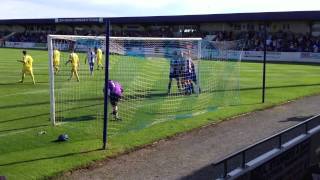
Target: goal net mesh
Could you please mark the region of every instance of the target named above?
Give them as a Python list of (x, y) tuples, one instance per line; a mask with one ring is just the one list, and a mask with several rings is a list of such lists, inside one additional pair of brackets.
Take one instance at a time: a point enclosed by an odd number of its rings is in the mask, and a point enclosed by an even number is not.
[[(104, 96), (103, 92), (105, 73), (103, 67), (97, 67), (97, 61), (95, 58), (92, 74), (90, 70), (90, 64), (88, 54), (89, 49), (93, 52), (99, 49), (103, 52), (105, 51), (105, 37), (91, 37), (69, 36), (52, 36), (49, 42), (50, 70), (51, 83), (51, 87), (50, 91), (53, 92), (51, 96), (51, 119), (58, 129), (59, 133), (67, 133), (74, 142), (81, 142), (88, 141), (92, 149), (101, 148), (101, 143), (103, 123), (103, 116)], [(72, 62), (73, 58), (70, 57), (73, 50), (76, 55), (79, 62)], [(61, 54), (56, 54), (57, 49)], [(59, 63), (55, 62), (57, 60), (56, 57), (58, 57)], [(76, 73), (78, 74), (79, 82), (77, 78)]]
[[(119, 120), (114, 119), (112, 115), (108, 113), (108, 135), (113, 136), (119, 134), (143, 129), (160, 123), (164, 123), (169, 121), (189, 119), (193, 117), (203, 115), (208, 112), (216, 110), (220, 107), (239, 104), (240, 100), (239, 93), (240, 66), (242, 47), (242, 41), (231, 41), (215, 42), (205, 41), (199, 38), (155, 38), (111, 37), (109, 44), (109, 79), (120, 83), (124, 91), (121, 100), (117, 103)], [(53, 68), (50, 76), (54, 76), (55, 122), (74, 128), (77, 132), (88, 133), (88, 137), (96, 137), (101, 138), (102, 132), (104, 93), (103, 95), (104, 79), (105, 75), (103, 69), (97, 70), (97, 59), (94, 65), (94, 69), (92, 73), (87, 62), (87, 50), (98, 48), (105, 54), (105, 39), (101, 37), (62, 36), (51, 39), (52, 47), (49, 51), (53, 52), (55, 48), (61, 50), (61, 60), (60, 69), (56, 74)], [(80, 63), (78, 70), (80, 82), (74, 77), (70, 80), (72, 64), (64, 64), (68, 61), (72, 48), (79, 55)], [(108, 112), (112, 113), (112, 108), (109, 102)]]

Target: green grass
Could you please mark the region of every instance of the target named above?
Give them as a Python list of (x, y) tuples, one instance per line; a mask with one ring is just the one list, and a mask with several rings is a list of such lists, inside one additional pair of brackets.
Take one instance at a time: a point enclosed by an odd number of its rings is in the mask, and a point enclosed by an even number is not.
[[(108, 150), (98, 150), (101, 148), (103, 95), (102, 91), (103, 71), (95, 71), (94, 77), (89, 77), (86, 66), (82, 64), (80, 73), (81, 83), (65, 81), (69, 75), (69, 67), (63, 65), (60, 73), (56, 78), (57, 112), (58, 122), (65, 122), (57, 127), (52, 127), (49, 118), (48, 56), (46, 51), (29, 51), (34, 59), (34, 71), (37, 84), (33, 86), (28, 75), (24, 84), (19, 84), (21, 65), (16, 60), (21, 59), (21, 50), (13, 49), (0, 49), (0, 175), (4, 175), (11, 179), (39, 179), (56, 175), (61, 172), (77, 167), (88, 165), (94, 161), (119, 154), (158, 140), (208, 124), (215, 123), (232, 116), (272, 106), (307, 95), (320, 93), (320, 81), (319, 66), (306, 65), (272, 64), (267, 64), (267, 80), (266, 103), (261, 105), (261, 64), (242, 62), (240, 69), (240, 91), (237, 91), (237, 63), (231, 63), (202, 61), (200, 65), (201, 70), (200, 83), (203, 91), (200, 95), (182, 96), (174, 93), (169, 96), (165, 95), (167, 87), (169, 64), (163, 59), (147, 59), (135, 57), (111, 56), (111, 79), (115, 79), (123, 84), (125, 91), (125, 99), (119, 104), (120, 114), (123, 118), (122, 122), (109, 121), (109, 139)], [(57, 136), (65, 131), (71, 138), (70, 142), (62, 143), (53, 142)], [(37, 134), (43, 130), (48, 133), (42, 135)], [(173, 92), (177, 91), (173, 81)], [(59, 97), (59, 92), (65, 95)]]

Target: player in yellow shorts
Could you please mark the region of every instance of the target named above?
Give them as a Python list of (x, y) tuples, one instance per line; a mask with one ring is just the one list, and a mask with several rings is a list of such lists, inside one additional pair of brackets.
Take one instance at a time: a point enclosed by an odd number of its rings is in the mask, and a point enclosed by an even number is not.
[(60, 51), (56, 48), (54, 48), (53, 55), (53, 65), (55, 74), (57, 74), (59, 72), (60, 68), (59, 69), (60, 63)]
[(72, 67), (71, 71), (71, 75), (69, 79), (70, 80), (74, 77), (72, 76), (76, 76), (77, 81), (79, 82), (80, 80), (79, 81), (78, 69), (80, 65), (79, 57), (78, 56), (74, 51), (73, 49), (70, 55), (69, 54), (69, 59), (66, 63), (66, 64), (71, 63), (71, 67)]
[(96, 58), (97, 66), (97, 70), (99, 70), (101, 66), (101, 69), (103, 69), (103, 62), (102, 64), (103, 60), (102, 61), (103, 57), (103, 54), (101, 49), (96, 47), (95, 48)]
[(23, 65), (22, 70), (22, 77), (20, 81), (22, 83), (23, 83), (25, 76), (25, 74), (30, 74), (32, 78), (33, 84), (35, 84), (34, 76), (33, 71), (33, 59), (29, 54), (28, 56), (27, 51), (23, 50), (22, 53), (23, 53), (23, 57), (22, 60), (18, 60), (19, 63), (20, 61)]

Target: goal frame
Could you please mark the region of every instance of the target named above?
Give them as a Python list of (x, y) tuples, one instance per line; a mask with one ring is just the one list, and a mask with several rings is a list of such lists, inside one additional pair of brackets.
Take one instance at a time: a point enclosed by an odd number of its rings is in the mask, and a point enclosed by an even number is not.
[[(55, 81), (53, 63), (53, 40), (57, 39), (62, 40), (82, 39), (90, 39), (101, 40), (105, 41), (105, 70), (104, 89), (108, 89), (109, 72), (110, 40), (114, 39), (119, 40), (144, 40), (161, 41), (165, 40), (188, 41), (197, 41), (197, 59), (201, 61), (201, 44), (202, 38), (176, 38), (154, 37), (110, 37), (110, 24), (106, 23), (106, 36), (89, 36), (67, 35), (48, 35), (47, 38), (48, 45), (49, 67), (49, 77), (50, 99), (50, 120), (52, 125), (55, 126), (59, 124), (56, 121), (55, 89)], [(107, 149), (107, 138), (108, 116), (108, 99), (107, 95), (104, 95), (104, 109), (103, 116), (104, 114), (103, 121), (104, 119), (103, 128), (103, 149)], [(199, 66), (197, 66), (196, 73), (199, 74)], [(197, 95), (199, 91), (199, 85), (197, 88)], [(198, 74), (198, 78), (200, 77)]]

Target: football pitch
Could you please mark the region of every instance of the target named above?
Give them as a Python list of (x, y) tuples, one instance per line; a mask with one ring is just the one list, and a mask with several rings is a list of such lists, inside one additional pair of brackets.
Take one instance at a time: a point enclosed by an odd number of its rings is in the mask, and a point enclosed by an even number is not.
[[(61, 125), (53, 127), (49, 119), (50, 113), (48, 63), (48, 52), (32, 50), (28, 51), (34, 60), (34, 73), (37, 84), (33, 85), (29, 76), (27, 75), (23, 84), (17, 83), (21, 77), (21, 64), (16, 61), (22, 59), (21, 49), (0, 49), (0, 164), (0, 175), (6, 176), (10, 179), (36, 179), (53, 176), (76, 167), (86, 166), (93, 161), (116, 155), (176, 134), (209, 124), (215, 123), (230, 117), (279, 104), (290, 100), (320, 92), (320, 67), (315, 65), (273, 64), (267, 64), (267, 79), (266, 104), (261, 104), (262, 64), (241, 62), (239, 84), (233, 85), (218, 84), (222, 77), (215, 75), (229, 73), (216, 71), (219, 64), (211, 61), (203, 61), (201, 66), (212, 67), (202, 72), (200, 82), (205, 92), (198, 95), (184, 96), (176, 94), (177, 90), (174, 81), (171, 95), (167, 95), (167, 90), (169, 67), (169, 63), (160, 58), (156, 61), (139, 57), (123, 58), (119, 56), (111, 56), (110, 67), (110, 79), (115, 79), (123, 84), (126, 96), (119, 105), (119, 111), (122, 121), (109, 121), (108, 130), (108, 150), (99, 150), (102, 146), (103, 71), (95, 71), (93, 77), (90, 76), (86, 65), (81, 66), (79, 83), (74, 80), (68, 82), (69, 68), (64, 65), (56, 79), (56, 86), (58, 119)], [(55, 142), (58, 135), (66, 132), (70, 137), (70, 141), (62, 143)], [(208, 82), (212, 77), (212, 84), (201, 83), (201, 81)], [(83, 64), (84, 55), (80, 54), (80, 60)], [(215, 87), (213, 91), (209, 91), (211, 86)]]

